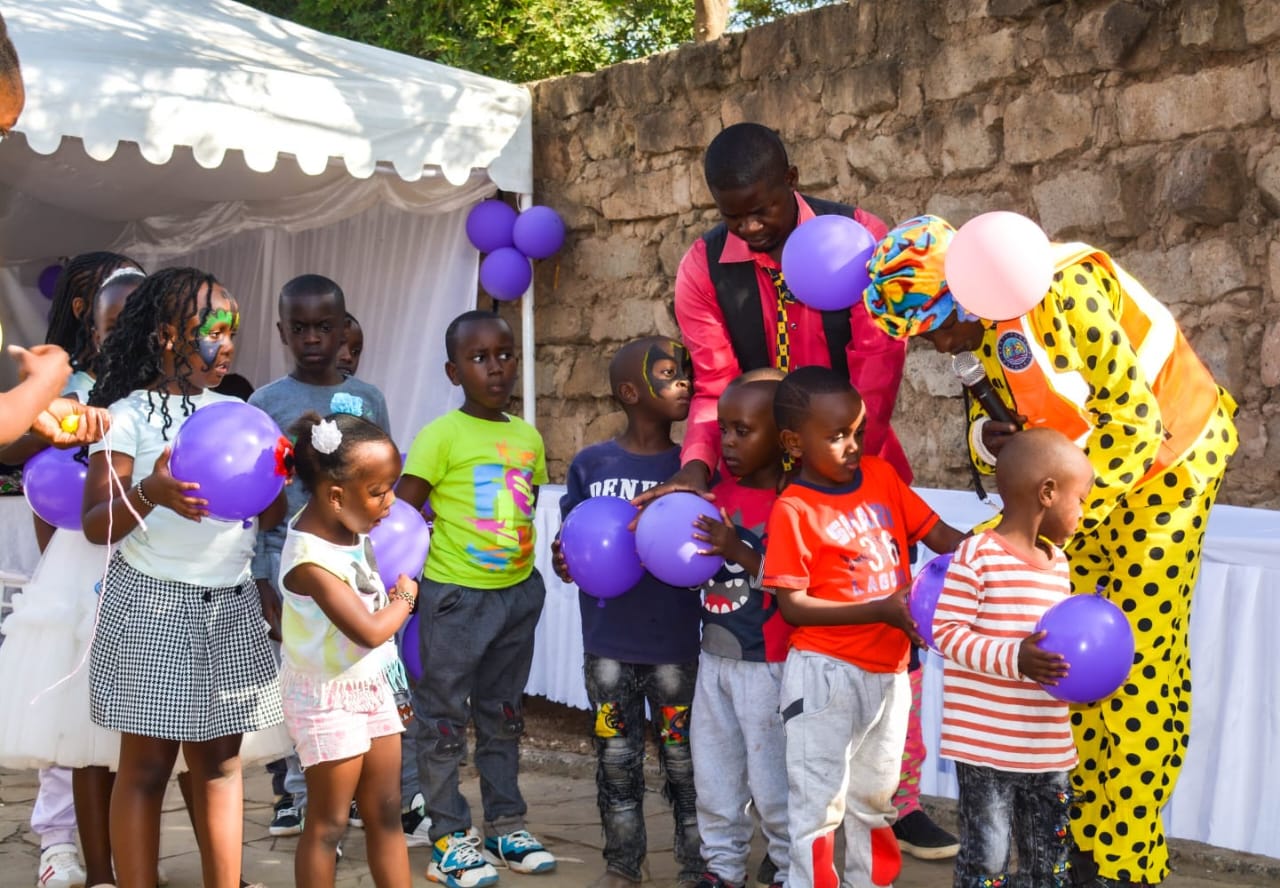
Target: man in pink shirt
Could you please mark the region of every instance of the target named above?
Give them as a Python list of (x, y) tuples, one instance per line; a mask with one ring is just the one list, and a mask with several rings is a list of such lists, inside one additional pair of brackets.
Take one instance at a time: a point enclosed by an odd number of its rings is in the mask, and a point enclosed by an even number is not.
[(866, 452), (888, 460), (907, 484), (912, 478), (906, 456), (889, 423), (905, 363), (905, 349), (872, 324), (862, 304), (844, 311), (822, 312), (794, 300), (781, 278), (781, 254), (787, 239), (796, 226), (819, 214), (836, 213), (852, 216), (879, 240), (888, 233), (884, 222), (864, 210), (804, 196), (795, 191), (798, 174), (776, 132), (759, 124), (743, 122), (726, 128), (709, 145), (705, 159), (706, 181), (724, 221), (692, 244), (679, 265), (675, 290), (675, 315), (694, 366), (694, 396), (682, 451), (681, 481), (702, 490), (719, 462), (719, 439), (715, 404), (729, 381), (746, 371), (769, 365), (785, 371), (814, 364), (846, 370), (868, 408)]
[[(845, 371), (867, 407), (864, 452), (884, 458), (908, 485), (913, 478), (907, 458), (890, 422), (905, 364), (905, 348), (874, 325), (862, 304), (840, 311), (820, 311), (793, 300), (780, 270), (783, 247), (796, 226), (820, 214), (850, 215), (880, 240), (888, 233), (882, 220), (863, 209), (801, 195), (795, 189), (799, 177), (777, 132), (758, 123), (740, 123), (725, 128), (709, 145), (703, 162), (706, 181), (723, 221), (693, 243), (678, 266), (675, 290), (675, 316), (693, 365), (693, 397), (681, 454), (681, 470), (664, 489), (674, 485), (705, 491), (721, 460), (716, 402), (730, 381), (743, 372), (768, 366), (787, 371), (811, 364)], [(913, 705), (901, 787), (896, 800), (900, 818), (894, 830), (904, 851), (928, 860), (952, 856), (959, 850), (956, 838), (935, 825), (919, 805), (919, 769), (925, 755), (919, 727), (920, 670), (913, 656)]]

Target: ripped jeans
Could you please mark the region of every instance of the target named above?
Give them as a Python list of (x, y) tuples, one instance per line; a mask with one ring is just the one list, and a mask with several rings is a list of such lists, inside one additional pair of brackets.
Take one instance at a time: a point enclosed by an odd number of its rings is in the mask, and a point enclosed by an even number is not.
[(664, 795), (672, 805), (674, 818), (674, 853), (682, 879), (697, 879), (703, 870), (697, 826), (696, 803), (689, 735), (689, 716), (696, 682), (697, 662), (653, 665), (627, 663), (587, 653), (584, 658), (584, 674), (587, 693), (594, 710), (594, 739), (597, 756), (597, 792), (605, 843), (603, 854), (609, 870), (638, 881), (642, 878), (641, 865), (648, 849), (643, 809), (645, 782), (643, 770), (645, 750), (645, 702), (649, 703), (654, 724), (660, 765), (665, 776)]
[[(1071, 847), (1069, 828), (1069, 810), (1072, 798), (1068, 772), (1011, 772), (959, 762), (955, 763), (959, 789), (960, 848), (956, 863), (953, 888), (1065, 888), (1071, 884), (1067, 856)], [(1011, 847), (1016, 843), (1019, 870), (1015, 875), (1008, 872)]]

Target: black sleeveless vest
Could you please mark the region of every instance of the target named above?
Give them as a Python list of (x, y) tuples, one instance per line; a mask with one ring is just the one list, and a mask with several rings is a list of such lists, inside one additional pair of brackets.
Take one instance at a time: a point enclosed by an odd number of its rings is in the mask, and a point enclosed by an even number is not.
[[(760, 302), (755, 262), (738, 262), (721, 264), (719, 260), (727, 240), (727, 226), (722, 222), (702, 237), (706, 245), (708, 270), (726, 325), (732, 347), (742, 372), (771, 366)], [(832, 369), (847, 377), (848, 371), (846, 349), (851, 339), (850, 309), (820, 312)], [(854, 217), (855, 207), (803, 195), (804, 199), (816, 215), (842, 215)]]

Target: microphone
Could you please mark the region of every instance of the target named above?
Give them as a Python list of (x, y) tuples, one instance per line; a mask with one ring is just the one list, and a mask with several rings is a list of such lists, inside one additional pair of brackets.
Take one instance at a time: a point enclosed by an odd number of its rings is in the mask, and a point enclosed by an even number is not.
[(990, 418), (997, 422), (1011, 424), (1020, 429), (1020, 425), (991, 384), (977, 356), (971, 352), (961, 352), (953, 357), (953, 372), (969, 392), (982, 406)]

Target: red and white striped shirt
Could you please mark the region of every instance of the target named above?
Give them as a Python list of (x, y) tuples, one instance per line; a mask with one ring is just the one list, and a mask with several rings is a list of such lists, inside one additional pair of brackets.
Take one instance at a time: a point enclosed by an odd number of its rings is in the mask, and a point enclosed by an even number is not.
[(1022, 676), (1017, 665), (1019, 647), (1024, 638), (1034, 632), (1036, 622), (1048, 608), (1071, 595), (1067, 563), (1063, 553), (1055, 548), (1051, 567), (1039, 568), (1018, 557), (1000, 535), (988, 530), (965, 540), (955, 551), (933, 618), (934, 641), (945, 657), (940, 755), (958, 761), (1010, 771), (1040, 772), (1067, 770), (1075, 765), (1077, 757), (1070, 728), (1068, 705), (1050, 696), (1038, 684)]

